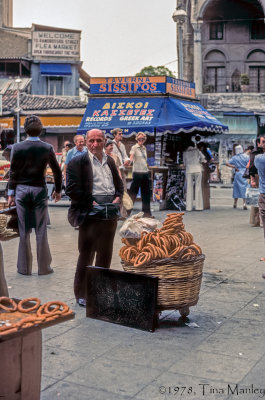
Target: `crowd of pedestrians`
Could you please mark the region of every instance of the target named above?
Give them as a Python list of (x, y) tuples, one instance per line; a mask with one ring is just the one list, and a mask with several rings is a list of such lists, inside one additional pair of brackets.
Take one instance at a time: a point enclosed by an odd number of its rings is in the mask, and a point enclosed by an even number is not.
[[(87, 264), (108, 268), (111, 264), (114, 238), (118, 219), (124, 219), (129, 215), (123, 204), (124, 193), (129, 193), (133, 204), (141, 190), (142, 209), (144, 217), (152, 218), (150, 205), (151, 199), (150, 178), (145, 144), (147, 137), (142, 131), (136, 135), (136, 144), (131, 147), (129, 157), (122, 142), (123, 134), (121, 129), (112, 130), (113, 139), (106, 139), (104, 133), (98, 129), (87, 131), (86, 136), (78, 135), (74, 136), (74, 145), (69, 141), (64, 141), (61, 166), (59, 166), (52, 146), (39, 139), (43, 124), (37, 116), (28, 116), (25, 120), (24, 128), (28, 136), (26, 140), (12, 146), (10, 168), (8, 190), (8, 207), (16, 205), (19, 233), (19, 244), (17, 264), (17, 272), (24, 275), (32, 275), (32, 254), (30, 244), (30, 235), (33, 227), (36, 232), (38, 275), (52, 274), (52, 259), (47, 238), (48, 200), (45, 176), (47, 165), (51, 167), (54, 176), (55, 186), (53, 197), (56, 203), (61, 199), (61, 190), (63, 185), (71, 203), (68, 213), (68, 219), (71, 225), (78, 229), (78, 249), (79, 253), (74, 281), (74, 291), (77, 303), (81, 306), (85, 306), (85, 273)], [(265, 238), (265, 137), (261, 137), (257, 142), (257, 149), (249, 148), (244, 151), (241, 145), (235, 146), (235, 155), (226, 163), (228, 167), (235, 169), (233, 189), (234, 207), (235, 209), (239, 198), (243, 198), (243, 209), (246, 209), (246, 189), (249, 183), (244, 176), (247, 166), (250, 172), (250, 186), (259, 188), (260, 194), (258, 206), (254, 209), (263, 224)], [(183, 161), (186, 171), (186, 211), (192, 211), (195, 198), (195, 210), (210, 209), (210, 192), (209, 181), (213, 157), (206, 144), (202, 142), (196, 144), (190, 140), (183, 154)], [(2, 263), (0, 263), (0, 296), (7, 294)], [(125, 170), (126, 166), (132, 166), (132, 181), (128, 191)]]

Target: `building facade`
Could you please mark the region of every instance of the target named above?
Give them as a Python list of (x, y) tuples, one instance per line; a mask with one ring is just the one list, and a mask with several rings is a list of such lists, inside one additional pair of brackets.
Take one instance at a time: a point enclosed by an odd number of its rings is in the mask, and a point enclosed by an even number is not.
[(183, 78), (189, 81), (195, 81), (198, 94), (202, 93), (241, 92), (246, 89), (241, 87), (247, 82), (249, 92), (265, 92), (265, 26), (264, 22), (265, 12), (265, 0), (177, 0), (177, 8), (185, 11), (187, 17), (180, 21), (183, 34), (182, 45), (183, 49), (179, 49), (180, 44), (178, 40), (178, 55), (182, 50), (183, 64)]
[(172, 17), (177, 24), (177, 43), (178, 71), (182, 71), (183, 79), (196, 82), (196, 92), (203, 105), (222, 122), (229, 127), (229, 133), (211, 139), (216, 151), (219, 155), (220, 171), (223, 171), (223, 177), (227, 173), (225, 163), (232, 154), (233, 147), (238, 142), (244, 147), (254, 143), (256, 136), (265, 133), (265, 0), (176, 0), (176, 10)]
[(2, 116), (0, 116), (0, 130), (14, 128), (18, 130), (16, 120), (20, 116), (20, 137), (23, 138), (23, 122), (26, 115), (34, 113), (40, 116), (44, 126), (43, 139), (53, 144), (55, 149), (59, 151), (64, 140), (72, 140), (82, 118), (86, 103), (86, 95), (89, 89), (89, 76), (82, 68), (82, 62), (80, 58), (80, 49), (81, 31), (77, 30), (46, 26), (34, 24), (28, 28), (13, 27), (13, 0), (0, 0), (0, 95), (2, 95)]

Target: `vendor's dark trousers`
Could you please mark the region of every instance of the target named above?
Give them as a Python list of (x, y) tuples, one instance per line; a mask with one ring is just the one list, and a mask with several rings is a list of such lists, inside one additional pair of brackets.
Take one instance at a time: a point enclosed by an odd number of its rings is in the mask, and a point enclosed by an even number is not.
[(133, 173), (133, 178), (130, 189), (129, 193), (134, 204), (135, 201), (140, 187), (141, 188), (142, 206), (142, 210), (144, 213), (151, 214), (150, 205), (150, 200), (151, 196), (150, 189), (150, 185), (149, 174), (147, 173)]
[(32, 274), (32, 255), (30, 241), (30, 234), (33, 226), (35, 228), (37, 253), (38, 273), (41, 274), (45, 274), (49, 272), (52, 259), (48, 242), (47, 231), (48, 205), (47, 191), (46, 187), (36, 187), (24, 185), (17, 185), (16, 190), (16, 207), (18, 219), (19, 237), (20, 235), (18, 254), (17, 269), (20, 274)]
[(76, 299), (82, 298), (86, 298), (86, 266), (92, 266), (95, 255), (96, 257), (94, 266), (106, 268), (110, 268), (113, 250), (113, 243), (117, 225), (117, 220), (99, 220), (87, 219), (79, 228), (79, 234), (78, 243), (79, 255), (74, 282), (74, 291)]

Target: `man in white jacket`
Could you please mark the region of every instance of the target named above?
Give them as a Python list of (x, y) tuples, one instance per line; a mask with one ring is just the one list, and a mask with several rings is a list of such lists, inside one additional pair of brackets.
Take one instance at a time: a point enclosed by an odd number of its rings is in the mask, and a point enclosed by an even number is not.
[(204, 155), (200, 152), (198, 148), (195, 148), (195, 144), (191, 141), (187, 149), (183, 154), (183, 162), (185, 166), (186, 170), (186, 182), (187, 186), (186, 191), (186, 211), (193, 211), (193, 199), (194, 197), (193, 182), (195, 179), (195, 210), (203, 210), (203, 202), (201, 181), (202, 179), (202, 163), (206, 162)]

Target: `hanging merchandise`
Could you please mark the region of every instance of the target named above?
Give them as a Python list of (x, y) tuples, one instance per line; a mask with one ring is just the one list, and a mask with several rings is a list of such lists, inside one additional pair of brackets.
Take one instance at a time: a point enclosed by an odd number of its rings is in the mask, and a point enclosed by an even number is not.
[(176, 169), (169, 172), (169, 177), (168, 179), (166, 191), (167, 209), (182, 211), (186, 209), (186, 207), (183, 199), (184, 197), (185, 170), (180, 169)]

